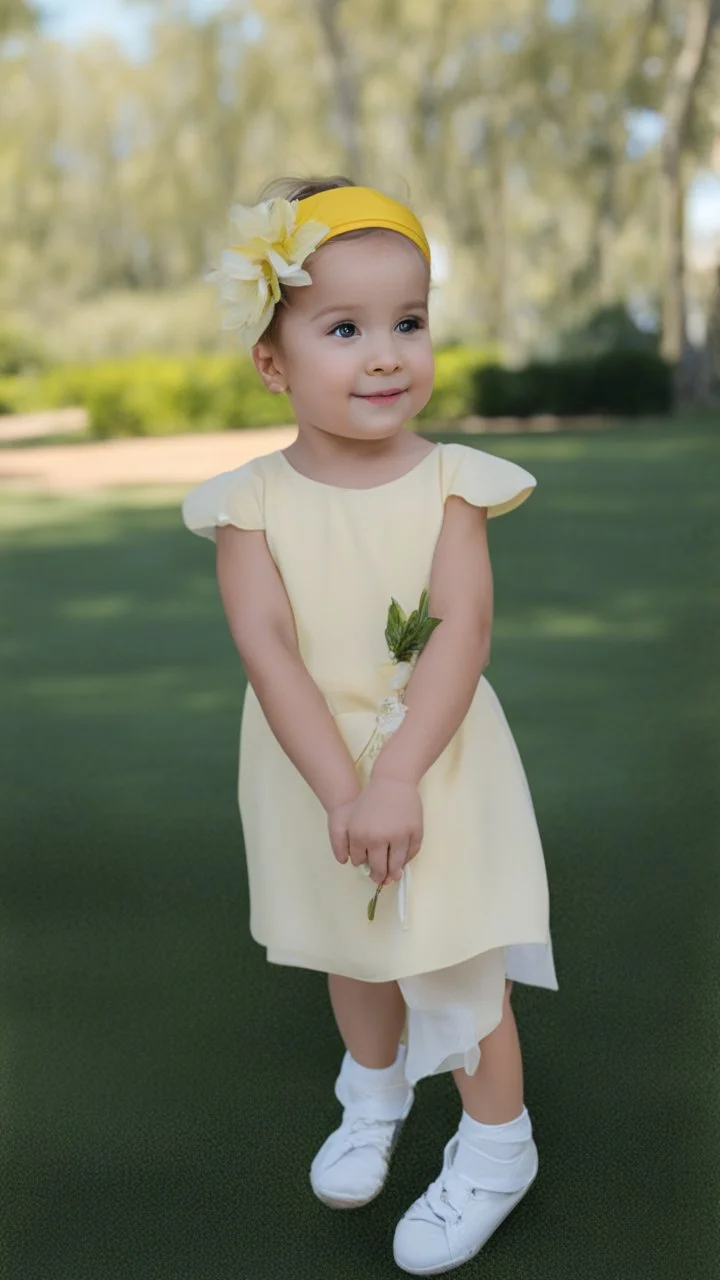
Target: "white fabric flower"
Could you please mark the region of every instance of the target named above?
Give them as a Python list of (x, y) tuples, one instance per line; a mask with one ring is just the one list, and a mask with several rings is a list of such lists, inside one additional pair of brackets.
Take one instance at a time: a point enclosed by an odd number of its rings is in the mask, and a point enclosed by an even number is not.
[(219, 268), (208, 273), (205, 280), (219, 285), (221, 302), (224, 307), (222, 328), (237, 330), (248, 348), (252, 348), (270, 323), (275, 307), (281, 296), (281, 286), (305, 286), (311, 284), (311, 277), (301, 266), (331, 229), (315, 220), (297, 225), (297, 203), (278, 198), (251, 207), (235, 205), (229, 214), (238, 234), (238, 242), (222, 252)]
[(414, 662), (408, 662), (405, 661), (394, 664), (394, 668), (389, 678), (389, 682), (390, 686), (393, 690), (400, 691), (404, 690), (408, 683), (414, 666)]
[(382, 745), (399, 728), (403, 721), (407, 712), (407, 708), (398, 695), (394, 694), (382, 700), (376, 722), (378, 736), (382, 741)]

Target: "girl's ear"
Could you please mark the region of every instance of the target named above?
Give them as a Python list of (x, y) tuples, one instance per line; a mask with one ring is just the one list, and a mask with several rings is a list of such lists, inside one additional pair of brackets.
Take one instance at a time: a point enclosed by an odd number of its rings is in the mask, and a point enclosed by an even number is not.
[(265, 341), (260, 341), (252, 349), (252, 358), (256, 368), (268, 390), (276, 394), (285, 393), (288, 389), (285, 377), (281, 366), (278, 352), (271, 344)]

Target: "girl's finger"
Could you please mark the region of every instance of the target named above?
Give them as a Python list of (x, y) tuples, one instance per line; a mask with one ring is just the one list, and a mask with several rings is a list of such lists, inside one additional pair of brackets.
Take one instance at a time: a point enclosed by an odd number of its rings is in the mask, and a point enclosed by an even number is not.
[(388, 876), (388, 859), (389, 847), (386, 843), (371, 845), (367, 851), (367, 859), (371, 869), (371, 878), (377, 884), (382, 884)]
[(349, 853), (347, 845), (347, 836), (339, 837), (331, 841), (334, 857), (341, 865), (345, 865), (349, 860)]
[(346, 822), (337, 822), (330, 825), (329, 830), (330, 841), (334, 857), (341, 864), (346, 864), (350, 856), (348, 846), (348, 828)]
[(349, 849), (350, 859), (353, 865), (357, 867), (367, 861), (367, 850), (364, 843), (359, 843), (357, 839), (350, 838), (349, 843)]
[(397, 882), (401, 879), (404, 866), (409, 857), (409, 852), (410, 844), (409, 840), (406, 839), (393, 843), (388, 861), (388, 880)]
[(420, 852), (422, 844), (423, 832), (421, 828), (420, 830), (414, 831), (411, 836), (407, 853), (406, 861), (411, 861)]

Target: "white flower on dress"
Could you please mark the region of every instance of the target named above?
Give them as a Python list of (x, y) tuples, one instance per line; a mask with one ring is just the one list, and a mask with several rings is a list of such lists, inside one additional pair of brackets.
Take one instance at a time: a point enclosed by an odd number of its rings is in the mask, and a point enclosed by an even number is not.
[(402, 692), (406, 687), (413, 669), (414, 662), (410, 661), (401, 661), (394, 664), (389, 680), (390, 688), (396, 691)]
[(312, 283), (310, 274), (301, 266), (331, 229), (315, 220), (297, 225), (297, 202), (278, 198), (252, 206), (234, 205), (229, 214), (238, 234), (236, 244), (222, 251), (219, 268), (208, 273), (205, 280), (219, 285), (221, 303), (224, 307), (222, 328), (237, 331), (248, 348), (252, 348), (269, 324), (281, 294), (281, 286), (306, 286)]
[[(385, 632), (390, 662), (384, 669), (392, 692), (380, 701), (373, 734), (355, 763), (359, 764), (362, 759), (371, 767), (385, 744), (403, 723), (407, 710), (403, 697), (418, 658), (435, 628), (441, 623), (440, 619), (430, 617), (428, 610), (428, 592), (423, 590), (419, 606), (408, 618), (396, 600), (392, 599)], [(406, 863), (398, 887), (398, 916), (402, 929), (408, 928), (408, 907), (411, 873), (410, 865)], [(382, 886), (378, 885), (368, 907), (368, 920), (373, 921)], [(372, 875), (367, 861), (357, 869), (366, 877)]]

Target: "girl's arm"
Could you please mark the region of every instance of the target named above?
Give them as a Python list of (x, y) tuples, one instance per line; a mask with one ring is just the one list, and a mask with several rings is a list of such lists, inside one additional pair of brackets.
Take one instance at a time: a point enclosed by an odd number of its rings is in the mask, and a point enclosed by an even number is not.
[(300, 656), (292, 610), (283, 582), (269, 551), (263, 531), (240, 530), (230, 525), (217, 529), (217, 581), (231, 634), (241, 657), (249, 680), (277, 741), (329, 813), (355, 799), (361, 790), (355, 766), (324, 698)]
[(487, 540), (487, 508), (474, 507), (455, 495), (446, 501), (444, 520), (433, 559), (429, 588), (429, 615), (442, 619), (419, 656), (403, 698), (408, 709), (405, 719), (378, 754), (371, 779), (390, 780), (416, 785), (450, 742), (466, 716), (483, 671), (490, 661), (493, 604), (493, 580)]

